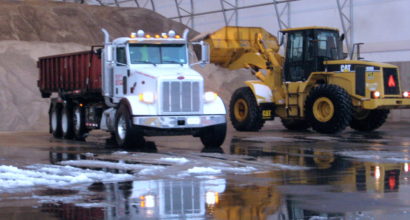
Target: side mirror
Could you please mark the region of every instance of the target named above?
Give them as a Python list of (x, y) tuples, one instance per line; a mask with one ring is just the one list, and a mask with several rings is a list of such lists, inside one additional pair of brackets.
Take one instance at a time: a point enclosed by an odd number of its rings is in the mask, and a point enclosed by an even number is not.
[(202, 65), (209, 64), (210, 62), (210, 53), (209, 46), (207, 42), (202, 41), (200, 42), (201, 48), (201, 63)]
[(342, 41), (343, 42), (345, 38), (345, 34), (343, 33), (340, 37), (340, 41)]
[[(199, 41), (201, 42), (194, 42), (190, 43), (192, 44), (197, 55), (201, 55), (200, 59), (199, 57), (199, 62), (191, 64), (192, 67), (192, 65), (196, 65), (198, 64), (202, 67), (206, 66), (205, 65), (210, 63), (210, 54), (209, 45), (208, 43), (204, 41)], [(200, 48), (201, 51), (199, 52), (196, 50)]]

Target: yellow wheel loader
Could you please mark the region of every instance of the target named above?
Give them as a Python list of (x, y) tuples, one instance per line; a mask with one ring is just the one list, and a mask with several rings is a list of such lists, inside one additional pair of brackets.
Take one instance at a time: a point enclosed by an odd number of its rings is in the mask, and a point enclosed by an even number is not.
[(279, 54), (280, 45), (276, 37), (261, 28), (253, 27), (236, 27), (230, 26), (221, 29), (202, 38), (210, 44), (210, 62), (232, 70), (248, 67), (258, 80), (244, 82), (247, 86), (237, 89), (232, 96), (230, 103), (230, 118), (233, 125), (238, 131), (257, 131), (262, 128), (265, 120), (272, 120), (276, 117), (280, 117), (284, 126), (291, 130), (303, 130), (311, 127), (321, 133), (335, 133), (343, 130), (350, 125), (353, 129), (361, 131), (371, 131), (378, 128), (385, 122), (390, 109), (410, 107), (409, 92), (401, 90), (399, 73), (396, 66), (388, 64), (360, 60), (360, 52), (357, 53), (358, 60), (347, 60), (342, 45), (344, 35), (339, 35), (339, 31), (334, 28), (316, 26), (281, 30), (281, 45), (284, 44), (285, 58)]

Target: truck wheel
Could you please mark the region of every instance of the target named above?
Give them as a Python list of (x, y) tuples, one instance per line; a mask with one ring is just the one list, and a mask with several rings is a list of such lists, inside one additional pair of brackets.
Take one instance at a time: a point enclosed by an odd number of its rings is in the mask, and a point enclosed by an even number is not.
[(310, 125), (307, 120), (301, 119), (281, 119), (283, 126), (289, 130), (298, 131), (307, 130), (310, 126)]
[(86, 136), (87, 136), (87, 130), (85, 124), (85, 114), (83, 108), (80, 107), (80, 106), (76, 106), (73, 108), (72, 117), (72, 124), (74, 136), (76, 140), (84, 141)]
[(389, 110), (381, 109), (377, 109), (373, 110), (363, 110), (359, 112), (355, 112), (353, 115), (352, 122), (351, 120), (350, 127), (352, 128), (359, 131), (372, 131), (382, 126), (385, 122), (390, 112)]
[(230, 117), (232, 124), (236, 130), (241, 131), (256, 131), (260, 130), (263, 126), (265, 122), (262, 118), (261, 110), (259, 108), (253, 93), (249, 87), (243, 87), (236, 90), (232, 96), (230, 103)]
[(61, 124), (62, 134), (63, 138), (68, 139), (72, 139), (74, 135), (73, 129), (72, 114), (73, 114), (72, 109), (72, 105), (68, 103), (67, 103), (62, 107)]
[(311, 125), (314, 130), (321, 133), (335, 133), (344, 130), (350, 123), (352, 119), (352, 105), (351, 98), (347, 92), (342, 88), (338, 86), (334, 85), (323, 84), (313, 88), (312, 89), (306, 100), (305, 107), (305, 114), (308, 121)]
[(57, 103), (51, 104), (50, 117), (49, 115), (50, 121), (50, 130), (52, 134), (55, 138), (60, 138), (62, 137), (61, 118), (61, 104)]
[(138, 147), (142, 148), (145, 143), (145, 141), (143, 137), (138, 130), (132, 123), (132, 119), (130, 113), (126, 105), (120, 105), (120, 106), (116, 113), (115, 130), (115, 136), (117, 144), (121, 147), (125, 148)]
[(201, 131), (200, 138), (203, 145), (208, 148), (219, 148), (223, 143), (225, 139), (226, 135), (227, 126), (225, 122), (224, 124), (221, 124), (208, 127), (205, 128)]

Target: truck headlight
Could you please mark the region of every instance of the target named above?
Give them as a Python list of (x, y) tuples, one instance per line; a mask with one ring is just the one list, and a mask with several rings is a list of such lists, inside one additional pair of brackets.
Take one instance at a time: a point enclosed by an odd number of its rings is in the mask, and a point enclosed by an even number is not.
[(204, 98), (205, 102), (210, 103), (208, 102), (212, 102), (216, 100), (218, 96), (215, 92), (208, 91), (208, 93), (207, 91), (204, 95)]
[(140, 93), (138, 96), (140, 101), (150, 104), (151, 104), (155, 102), (155, 96), (153, 92), (143, 92), (145, 93)]

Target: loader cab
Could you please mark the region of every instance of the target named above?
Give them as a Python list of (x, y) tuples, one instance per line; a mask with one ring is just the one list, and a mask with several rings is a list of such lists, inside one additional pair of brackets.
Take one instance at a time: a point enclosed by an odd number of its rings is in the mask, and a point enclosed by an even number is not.
[(285, 56), (286, 56), (284, 68), (284, 80), (292, 82), (307, 80), (312, 72), (318, 72), (326, 70), (323, 61), (330, 60), (339, 60), (344, 58), (343, 53), (342, 40), (337, 29), (324, 27), (310, 27), (308, 28), (297, 28), (287, 29), (280, 31), (284, 34), (286, 41), (285, 47), (286, 49)]

